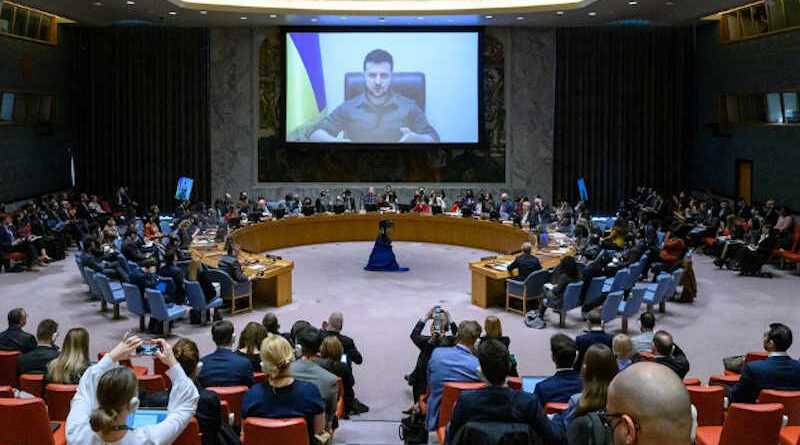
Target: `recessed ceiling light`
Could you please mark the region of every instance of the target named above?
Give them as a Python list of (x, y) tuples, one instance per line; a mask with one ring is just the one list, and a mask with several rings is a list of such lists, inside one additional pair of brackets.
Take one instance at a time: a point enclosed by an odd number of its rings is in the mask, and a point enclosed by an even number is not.
[(519, 16), (515, 18), (517, 19), (515, 20), (522, 20), (526, 17), (521, 16)]
[(487, 19), (491, 19), (494, 17), (491, 15), (486, 15), (485, 18)]
[(593, 11), (592, 11), (587, 14), (592, 17), (593, 17), (597, 15), (597, 13)]
[(316, 18), (311, 18), (310, 22), (311, 21), (312, 22), (316, 22), (319, 20)]
[(345, 16), (341, 16), (340, 19), (343, 20), (347, 20), (347, 17)]
[(175, 11), (169, 11), (169, 15), (173, 15), (171, 16), (177, 15), (177, 12)]
[(419, 16), (418, 15), (417, 20), (423, 20), (424, 18), (423, 16)]
[(559, 16), (564, 15), (564, 11), (557, 11), (556, 14), (559, 15)]
[(135, 5), (135, 1), (133, 0), (127, 0), (126, 3), (128, 5)]
[(275, 14), (271, 14), (270, 13), (269, 18), (277, 18), (277, 15)]
[(200, 10), (202, 11), (199, 11), (201, 15), (205, 15), (209, 12), (205, 10)]
[(634, 6), (638, 4), (638, 1), (632, 0), (628, 2), (629, 5)]
[(242, 20), (247, 20), (248, 18), (248, 17), (244, 15), (239, 18)]
[(103, 3), (99, 1), (96, 1), (92, 4), (95, 4), (93, 5), (99, 7), (103, 6)]

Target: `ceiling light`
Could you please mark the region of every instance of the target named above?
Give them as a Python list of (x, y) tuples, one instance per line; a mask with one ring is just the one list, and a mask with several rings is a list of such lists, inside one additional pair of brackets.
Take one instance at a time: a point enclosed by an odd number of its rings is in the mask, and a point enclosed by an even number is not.
[(564, 15), (564, 11), (557, 11), (556, 14), (559, 15), (559, 16)]
[(131, 0), (127, 0), (126, 3), (128, 5), (135, 5), (135, 1)]
[(247, 20), (248, 18), (248, 17), (244, 15), (239, 18), (242, 20)]
[(486, 15), (485, 18), (487, 19), (491, 19), (494, 17), (491, 15)]
[(169, 15), (173, 15), (171, 16), (177, 15), (177, 12), (175, 11), (169, 11)]
[(593, 11), (592, 11), (587, 14), (592, 17), (593, 17), (597, 15), (597, 13)]
[(99, 1), (96, 1), (92, 4), (95, 4), (93, 5), (99, 7), (103, 6), (103, 3)]
[(200, 10), (202, 11), (199, 11), (201, 15), (205, 15), (209, 12), (205, 10)]
[(523, 20), (524, 18), (523, 16), (520, 16), (516, 17), (516, 20)]
[(628, 2), (629, 5), (634, 6), (638, 4), (638, 1), (632, 0)]
[(312, 22), (316, 22), (319, 20), (316, 18), (311, 18), (310, 22), (311, 21)]
[(277, 15), (275, 14), (271, 14), (270, 13), (269, 18), (277, 18)]

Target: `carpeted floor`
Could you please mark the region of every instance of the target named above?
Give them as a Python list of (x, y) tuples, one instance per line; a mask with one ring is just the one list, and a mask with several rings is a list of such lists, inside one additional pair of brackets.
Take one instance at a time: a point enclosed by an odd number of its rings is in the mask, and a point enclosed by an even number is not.
[[(357, 397), (371, 408), (370, 412), (343, 423), (335, 438), (336, 443), (365, 444), (399, 443), (397, 426), (402, 410), (410, 406), (411, 394), (402, 377), (413, 367), (418, 352), (407, 337), (416, 322), (432, 305), (440, 304), (449, 309), (456, 320), (475, 319), (482, 323), (486, 315), (493, 314), (500, 318), (522, 375), (547, 375), (553, 372), (549, 349), (549, 336), (558, 331), (556, 314), (548, 313), (549, 328), (539, 331), (526, 328), (520, 316), (506, 313), (500, 308), (484, 310), (470, 304), (470, 275), (467, 263), (489, 253), (480, 250), (435, 244), (395, 242), (394, 247), (399, 263), (412, 269), (405, 273), (372, 273), (362, 270), (373, 243), (356, 242), (308, 246), (281, 250), (274, 253), (295, 261), (293, 276), (294, 304), (275, 310), (284, 330), (289, 330), (294, 321), (304, 319), (318, 326), (335, 309), (345, 314), (344, 333), (354, 338), (365, 359), (364, 365), (354, 367)], [(698, 300), (692, 305), (669, 303), (666, 314), (657, 315), (657, 328), (668, 330), (688, 355), (691, 363), (690, 375), (706, 381), (710, 375), (722, 371), (722, 357), (762, 349), (762, 335), (769, 322), (780, 321), (796, 329), (799, 278), (786, 271), (777, 271), (774, 279), (741, 277), (729, 271), (717, 270), (708, 257), (696, 256), (695, 267), (699, 287)], [(31, 273), (0, 274), (0, 314), (19, 306), (26, 308), (30, 317), (26, 330), (34, 332), (41, 318), (52, 317), (60, 324), (61, 340), (69, 327), (85, 326), (91, 333), (91, 355), (110, 349), (127, 330), (136, 331), (139, 323), (134, 316), (112, 322), (110, 313), (99, 313), (99, 302), (89, 300), (72, 256)], [(182, 323), (173, 330), (172, 339), (184, 336), (196, 340), (203, 355), (213, 350), (209, 328)], [(270, 308), (257, 306), (255, 312), (231, 317), (238, 332), (250, 321), (259, 321)], [(584, 329), (578, 310), (569, 314), (565, 333), (575, 336)], [(614, 334), (620, 330), (620, 320), (614, 320), (606, 328)], [(638, 330), (638, 322), (632, 321), (631, 330)], [(798, 355), (796, 346), (789, 354)], [(138, 364), (149, 364), (143, 358)]]

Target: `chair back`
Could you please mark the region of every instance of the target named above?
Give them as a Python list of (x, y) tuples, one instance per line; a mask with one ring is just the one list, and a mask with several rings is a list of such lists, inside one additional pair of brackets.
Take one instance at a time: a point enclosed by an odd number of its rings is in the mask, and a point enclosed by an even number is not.
[(623, 268), (618, 271), (615, 275), (610, 288), (609, 293), (613, 293), (621, 290), (625, 290), (625, 288), (628, 282), (629, 273), (629, 269)]
[(794, 253), (798, 253), (798, 249), (800, 242), (800, 224), (795, 224), (794, 227), (793, 244), (790, 252)]
[(701, 386), (702, 384), (700, 379), (698, 378), (691, 377), (687, 377), (683, 379), (683, 381), (685, 386)]
[(0, 398), (14, 398), (14, 395), (12, 387), (7, 385), (2, 385), (4, 386), (0, 386)]
[(653, 293), (652, 301), (647, 301), (648, 304), (657, 304), (661, 302), (665, 295), (671, 283), (672, 279), (671, 275), (664, 273), (658, 274), (656, 287)]
[(150, 375), (137, 375), (138, 380), (139, 388), (150, 394), (166, 391), (167, 387), (165, 382), (162, 376), (158, 374), (154, 374)]
[(752, 351), (747, 353), (745, 357), (745, 363), (748, 363), (754, 361), (764, 360), (768, 358), (768, 352), (764, 351)]
[(19, 377), (19, 389), (33, 395), (37, 397), (42, 397), (44, 390), (44, 374), (21, 374)]
[(782, 420), (783, 405), (774, 403), (766, 404), (746, 404), (734, 403), (730, 405), (718, 445), (767, 445), (778, 444)]
[(209, 268), (206, 273), (208, 278), (210, 282), (216, 282), (220, 283), (220, 296), (227, 298), (231, 298), (233, 295), (233, 279), (225, 271), (218, 269), (213, 268)]
[(95, 287), (101, 297), (108, 302), (112, 303), (114, 298), (110, 295), (111, 293), (110, 285), (107, 277), (103, 274), (98, 272), (99, 273), (95, 273), (94, 278)]
[(634, 317), (639, 311), (641, 307), (644, 296), (644, 289), (634, 289), (630, 294), (624, 308), (623, 315), (629, 318)]
[(49, 426), (48, 409), (44, 402), (41, 398), (36, 397), (32, 398), (0, 398), (0, 443), (7, 444), (23, 444), (50, 445), (54, 444), (53, 435)]
[(592, 279), (587, 290), (584, 301), (584, 305), (588, 305), (592, 303), (598, 299), (602, 295), (602, 291), (605, 281), (605, 277), (600, 276)]
[(563, 296), (563, 306), (562, 310), (565, 312), (575, 308), (579, 306), (579, 300), (583, 283), (580, 281), (568, 284)]
[(188, 425), (172, 444), (175, 445), (202, 445), (202, 436), (200, 432), (198, 420), (194, 417), (193, 417)]
[(101, 296), (95, 284), (94, 275), (95, 277), (95, 272), (91, 269), (87, 267), (83, 268), (91, 294), (95, 296)]
[(18, 359), (21, 351), (0, 351), (0, 385), (5, 386), (5, 385), (14, 387), (18, 387), (17, 380), (17, 373)]
[(344, 395), (343, 381), (341, 377), (337, 377), (337, 384), (338, 398), (335, 416), (340, 419), (345, 416)]
[(723, 387), (719, 386), (687, 386), (687, 390), (689, 394), (692, 405), (694, 405), (697, 411), (697, 419), (698, 427), (711, 426), (721, 426), (724, 422), (724, 402), (725, 392)]
[(618, 290), (609, 294), (603, 304), (601, 311), (601, 315), (603, 323), (607, 323), (617, 317), (619, 307), (623, 297), (624, 291), (622, 290)]
[(207, 390), (213, 391), (219, 395), (220, 399), (225, 401), (229, 404), (230, 411), (234, 413), (235, 422), (236, 426), (241, 424), (241, 406), (244, 395), (248, 390), (248, 386), (232, 386), (230, 387), (206, 387)]
[(143, 316), (147, 314), (144, 303), (140, 290), (137, 286), (129, 283), (123, 283), (122, 286), (128, 311), (136, 315)]
[(643, 267), (642, 259), (640, 261), (633, 264), (629, 267), (628, 280), (625, 287), (625, 291), (630, 291), (634, 286), (642, 273)]
[(45, 388), (45, 392), (50, 420), (55, 421), (65, 421), (70, 410), (71, 400), (77, 391), (78, 385), (70, 384), (64, 384), (48, 383)]
[(262, 383), (266, 383), (266, 377), (265, 373), (261, 372), (254, 372), (253, 374), (254, 382), (258, 384), (259, 383), (264, 384)]
[(569, 404), (562, 402), (546, 402), (544, 409), (546, 414), (557, 414), (561, 413), (567, 409)]
[(151, 317), (161, 321), (165, 321), (169, 319), (169, 317), (164, 296), (160, 291), (148, 287), (145, 291), (150, 310)]
[(243, 445), (281, 444), (304, 445), (309, 445), (309, 437), (305, 419), (303, 418), (294, 418), (274, 419), (250, 417), (245, 420), (242, 430), (244, 438)]
[(662, 295), (662, 300), (667, 299), (675, 294), (677, 287), (680, 282), (681, 277), (683, 273), (683, 269), (679, 268), (672, 273), (671, 279), (667, 288), (663, 296)]
[(200, 285), (197, 281), (184, 280), (185, 294), (191, 307), (196, 310), (201, 311), (206, 310), (206, 305), (205, 296)]
[(788, 425), (793, 426), (800, 426), (800, 391), (784, 391), (765, 389), (760, 392), (758, 399), (758, 403), (779, 403), (783, 405), (783, 414), (788, 417)]
[(525, 289), (525, 297), (534, 296), (542, 294), (544, 285), (547, 281), (550, 275), (549, 271), (545, 269), (541, 269), (530, 274), (526, 278), (524, 283)]
[(438, 420), (438, 427), (446, 427), (450, 420), (451, 419), (454, 406), (460, 395), (461, 391), (478, 389), (486, 387), (486, 384), (481, 382), (446, 382), (444, 384), (442, 396), (440, 404)]

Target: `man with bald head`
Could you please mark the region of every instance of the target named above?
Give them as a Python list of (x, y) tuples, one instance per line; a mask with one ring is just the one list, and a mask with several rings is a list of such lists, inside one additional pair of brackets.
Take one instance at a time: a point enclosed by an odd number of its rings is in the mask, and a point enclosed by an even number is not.
[(691, 438), (692, 422), (691, 406), (688, 393), (681, 379), (670, 369), (657, 363), (641, 362), (630, 366), (618, 374), (612, 381), (608, 388), (605, 421), (613, 435), (615, 445), (691, 445)]
[(683, 351), (674, 343), (672, 335), (662, 330), (655, 333), (653, 337), (653, 344), (654, 362), (661, 364), (673, 370), (681, 379), (685, 377), (689, 370), (690, 366), (688, 359)]
[[(342, 344), (344, 353), (346, 357), (347, 365), (352, 368), (352, 364), (354, 363), (359, 365), (363, 363), (363, 358), (361, 354), (358, 350), (352, 338), (341, 333), (343, 326), (343, 314), (337, 310), (330, 315), (328, 321), (323, 322), (322, 329), (322, 339), (331, 336), (336, 336)], [(353, 401), (352, 413), (357, 415), (369, 411), (368, 407), (356, 398)]]

